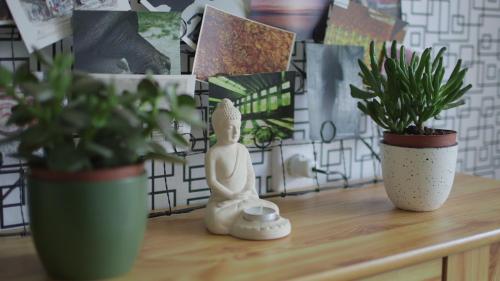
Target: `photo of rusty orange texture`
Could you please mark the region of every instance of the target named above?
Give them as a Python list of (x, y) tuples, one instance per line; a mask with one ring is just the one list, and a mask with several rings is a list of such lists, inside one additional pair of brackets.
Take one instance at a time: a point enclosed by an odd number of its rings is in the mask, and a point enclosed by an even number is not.
[(199, 80), (205, 80), (209, 77), (217, 75), (236, 75), (286, 71), (289, 65), (295, 38), (295, 33), (284, 30), (232, 15), (207, 5), (205, 9), (200, 35), (198, 42), (193, 68), (193, 72)]

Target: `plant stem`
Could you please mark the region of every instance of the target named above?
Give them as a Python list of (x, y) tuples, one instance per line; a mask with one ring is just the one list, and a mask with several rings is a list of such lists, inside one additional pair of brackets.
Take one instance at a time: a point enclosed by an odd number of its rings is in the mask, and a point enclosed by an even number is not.
[(421, 134), (425, 134), (425, 128), (423, 123), (422, 122), (418, 122), (416, 125), (419, 133)]

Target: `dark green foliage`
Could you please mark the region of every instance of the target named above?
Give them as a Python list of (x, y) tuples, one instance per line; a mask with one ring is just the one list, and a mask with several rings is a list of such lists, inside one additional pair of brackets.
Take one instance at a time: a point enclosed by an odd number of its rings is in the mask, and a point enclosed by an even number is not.
[(361, 60), (359, 63), (361, 70), (359, 74), (362, 78), (365, 89), (360, 89), (351, 84), (351, 96), (361, 100), (358, 104), (358, 108), (373, 119), (379, 126), (394, 133), (404, 134), (410, 125), (415, 125), (420, 134), (425, 134), (424, 123), (432, 117), (437, 117), (444, 110), (456, 107), (464, 104), (463, 95), (473, 86), (469, 85), (462, 87), (467, 68), (461, 69), (461, 60), (458, 61), (447, 82), (443, 83), (445, 71), (443, 64), (443, 55), (446, 49), (442, 47), (434, 59), (431, 58), (431, 48), (426, 48), (421, 57), (413, 53), (410, 64), (406, 62), (404, 45), (400, 48), (398, 57), (396, 41), (392, 43), (390, 55), (387, 55), (385, 45), (383, 47), (383, 53), (385, 76), (382, 72), (382, 65), (378, 64), (374, 49), (374, 42), (372, 41), (370, 47), (371, 70)]
[[(4, 88), (6, 95), (15, 99), (17, 103), (8, 122), (17, 126), (21, 130), (7, 137), (3, 142), (19, 141), (18, 157), (25, 159), (32, 165), (39, 166), (58, 171), (77, 171), (108, 168), (132, 164), (151, 158), (169, 161), (184, 161), (179, 157), (168, 154), (162, 146), (149, 138), (154, 130), (160, 130), (167, 140), (176, 145), (187, 145), (186, 140), (176, 132), (172, 124), (172, 119), (192, 125), (201, 125), (196, 116), (194, 99), (186, 95), (177, 96), (175, 92), (165, 92), (153, 80), (145, 79), (140, 82), (136, 91), (117, 93), (113, 87), (84, 74), (71, 71), (72, 55), (58, 55), (53, 62), (49, 62), (40, 57), (49, 70), (41, 82), (30, 72), (28, 65), (23, 65), (14, 74), (0, 67), (0, 88)], [(160, 100), (166, 98), (169, 105), (169, 110), (159, 107)]]

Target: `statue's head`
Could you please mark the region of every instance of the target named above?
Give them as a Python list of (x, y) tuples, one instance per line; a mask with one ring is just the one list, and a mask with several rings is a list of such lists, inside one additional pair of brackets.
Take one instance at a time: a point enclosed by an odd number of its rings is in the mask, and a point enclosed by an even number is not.
[(240, 137), (241, 118), (241, 114), (238, 109), (234, 107), (233, 103), (228, 99), (225, 98), (218, 104), (212, 115), (212, 124), (217, 138), (217, 142), (223, 144), (233, 144), (238, 142)]

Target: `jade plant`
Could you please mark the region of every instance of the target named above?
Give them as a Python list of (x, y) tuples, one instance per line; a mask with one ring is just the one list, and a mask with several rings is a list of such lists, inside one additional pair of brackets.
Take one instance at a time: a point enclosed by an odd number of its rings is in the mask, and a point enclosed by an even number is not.
[(361, 111), (370, 116), (375, 123), (392, 133), (401, 134), (433, 134), (434, 130), (425, 127), (425, 122), (432, 118), (439, 118), (439, 114), (444, 110), (450, 109), (465, 104), (463, 96), (471, 88), (470, 84), (465, 86), (463, 81), (468, 68), (462, 68), (462, 61), (458, 60), (449, 78), (445, 81), (445, 67), (443, 63), (443, 58), (446, 48), (441, 48), (436, 56), (432, 59), (432, 48), (426, 48), (420, 57), (414, 52), (409, 63), (407, 60), (404, 46), (401, 46), (398, 53), (397, 43), (393, 40), (389, 56), (383, 44), (381, 64), (377, 58), (374, 49), (374, 41), (370, 45), (370, 57), (371, 65), (370, 69), (362, 60), (358, 61), (361, 70), (360, 75), (365, 86), (363, 90), (350, 84), (352, 97), (359, 99), (358, 107)]
[[(196, 116), (194, 99), (188, 95), (177, 95), (174, 90), (166, 91), (158, 86), (152, 79), (146, 78), (141, 81), (136, 90), (118, 93), (113, 85), (104, 83), (86, 74), (71, 71), (73, 57), (69, 55), (58, 55), (51, 63), (38, 54), (39, 58), (48, 70), (40, 81), (29, 69), (29, 65), (25, 64), (13, 73), (4, 68), (0, 68), (0, 86), (7, 96), (15, 100), (16, 104), (8, 121), (8, 125), (15, 125), (20, 129), (5, 138), (2, 142), (18, 141), (17, 157), (27, 160), (30, 165), (57, 171), (71, 172), (102, 169), (135, 164), (148, 159), (159, 159), (167, 161), (182, 161), (183, 158), (167, 153), (163, 146), (151, 138), (152, 132), (158, 130), (164, 135), (166, 140), (176, 145), (187, 145), (187, 141), (175, 130), (172, 124), (174, 120), (192, 125), (201, 125)], [(162, 98), (167, 100), (168, 108), (160, 106)]]

